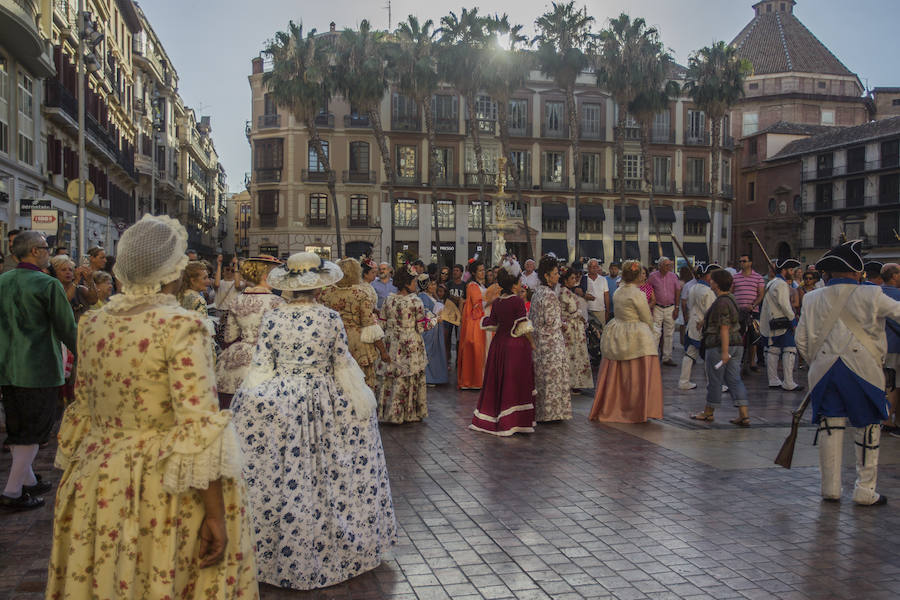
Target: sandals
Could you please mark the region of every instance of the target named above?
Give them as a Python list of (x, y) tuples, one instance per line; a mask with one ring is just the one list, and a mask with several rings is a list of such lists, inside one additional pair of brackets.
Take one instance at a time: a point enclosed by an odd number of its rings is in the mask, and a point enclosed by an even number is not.
[(739, 417), (728, 421), (732, 424), (741, 427), (750, 427), (751, 423), (749, 417)]
[(690, 416), (691, 419), (700, 421), (709, 422), (714, 422), (714, 414), (705, 411)]

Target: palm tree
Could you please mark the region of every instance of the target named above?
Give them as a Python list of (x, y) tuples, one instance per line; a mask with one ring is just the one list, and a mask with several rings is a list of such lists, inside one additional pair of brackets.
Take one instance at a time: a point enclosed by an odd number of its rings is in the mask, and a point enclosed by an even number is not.
[[(719, 172), (721, 157), (721, 131), (723, 118), (744, 94), (744, 82), (752, 73), (753, 68), (750, 62), (737, 56), (737, 49), (721, 41), (697, 51), (690, 56), (686, 83), (684, 89), (698, 107), (705, 112), (711, 123), (712, 146), (711, 157), (711, 196), (713, 215), (716, 213), (721, 195), (719, 188)], [(713, 246), (713, 237), (715, 221), (713, 217), (710, 234), (710, 245)], [(715, 258), (719, 258), (717, 249), (711, 247)]]
[(641, 159), (644, 167), (642, 176), (648, 188), (651, 220), (651, 224), (656, 233), (658, 257), (662, 258), (663, 254), (659, 225), (655, 212), (654, 195), (653, 165), (649, 155), (649, 135), (651, 126), (657, 114), (668, 109), (670, 100), (678, 95), (681, 86), (669, 79), (669, 71), (673, 63), (672, 56), (668, 53), (659, 39), (658, 31), (654, 28), (646, 28), (642, 34), (642, 51), (640, 56), (644, 78), (637, 95), (629, 105), (629, 112), (639, 124), (641, 140)]
[(320, 109), (327, 104), (333, 93), (335, 80), (331, 54), (333, 47), (333, 38), (316, 36), (316, 30), (312, 29), (304, 36), (302, 23), (298, 24), (290, 20), (288, 30), (277, 32), (273, 40), (269, 41), (262, 53), (271, 59), (273, 69), (263, 74), (263, 84), (268, 89), (277, 105), (288, 107), (296, 119), (306, 124), (310, 143), (327, 175), (328, 192), (331, 197), (334, 216), (338, 255), (342, 255), (343, 247), (340, 223), (340, 217), (335, 188), (336, 177), (328, 156), (324, 150), (319, 130), (315, 120)]
[(523, 26), (518, 24), (514, 26), (509, 25), (508, 15), (489, 17), (488, 26), (494, 35), (506, 36), (510, 45), (506, 48), (494, 47), (489, 54), (485, 82), (486, 90), (497, 101), (499, 132), (503, 154), (506, 158), (507, 172), (516, 192), (516, 200), (521, 209), (521, 213), (526, 239), (526, 256), (522, 260), (535, 256), (528, 223), (527, 211), (523, 201), (519, 167), (512, 159), (509, 128), (509, 105), (513, 94), (523, 86), (532, 67), (533, 59), (531, 53), (527, 51), (528, 39), (521, 33)]
[(437, 161), (434, 118), (432, 107), (432, 98), (439, 85), (435, 44), (436, 33), (430, 19), (421, 24), (415, 16), (409, 15), (407, 21), (400, 23), (396, 31), (397, 42), (392, 57), (393, 69), (397, 78), (399, 91), (414, 100), (424, 114), (428, 149), (428, 176), (431, 193), (434, 232), (437, 251), (437, 264), (440, 269), (442, 261), (440, 242), (436, 185)]
[(439, 72), (442, 79), (451, 83), (464, 96), (467, 113), (468, 134), (472, 137), (478, 181), (481, 218), (481, 242), (487, 265), (490, 261), (490, 254), (486, 252), (486, 211), (484, 194), (485, 172), (480, 128), (476, 108), (476, 94), (483, 88), (484, 82), (483, 70), (485, 48), (489, 38), (484, 17), (479, 16), (477, 7), (470, 10), (464, 8), (458, 16), (452, 11), (441, 19), (441, 26), (438, 30), (439, 37)]
[(575, 180), (574, 196), (575, 210), (575, 242), (574, 255), (578, 256), (579, 246), (579, 211), (582, 167), (579, 148), (580, 134), (578, 114), (575, 99), (575, 87), (578, 76), (591, 65), (591, 57), (594, 51), (595, 35), (590, 31), (594, 18), (588, 15), (586, 8), (576, 11), (574, 0), (564, 4), (553, 2), (550, 10), (539, 17), (535, 22), (538, 32), (533, 41), (538, 45), (537, 60), (541, 72), (554, 80), (555, 84), (564, 90), (566, 99), (566, 109)]
[[(381, 119), (380, 106), (388, 86), (388, 76), (386, 64), (387, 37), (385, 32), (377, 30), (373, 31), (366, 19), (360, 23), (358, 32), (346, 28), (342, 33), (339, 42), (339, 59), (336, 66), (336, 88), (352, 107), (367, 115), (375, 136), (383, 162), (392, 214), (394, 205), (395, 174), (391, 155)], [(394, 246), (394, 229), (392, 225), (391, 253)]]
[(628, 14), (622, 13), (618, 18), (610, 19), (608, 27), (599, 33), (600, 47), (596, 72), (598, 85), (607, 89), (617, 106), (618, 112), (617, 116), (615, 153), (617, 170), (617, 183), (621, 213), (622, 238), (621, 243), (621, 259), (625, 258), (626, 251), (625, 232), (625, 170), (624, 151), (627, 116), (627, 111), (641, 91), (644, 78), (643, 65), (640, 59), (644, 48), (641, 42), (642, 34), (647, 28), (644, 19), (639, 18), (632, 21)]

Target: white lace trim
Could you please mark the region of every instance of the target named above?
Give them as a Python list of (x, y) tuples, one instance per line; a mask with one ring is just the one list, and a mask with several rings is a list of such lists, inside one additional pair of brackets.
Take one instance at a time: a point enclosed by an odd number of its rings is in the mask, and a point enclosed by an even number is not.
[(521, 317), (515, 321), (511, 333), (511, 337), (518, 338), (529, 334), (533, 332), (534, 328), (530, 320), (526, 317)]
[(232, 425), (228, 424), (210, 445), (198, 453), (190, 454), (174, 453), (165, 459), (163, 478), (163, 486), (166, 491), (173, 494), (180, 494), (192, 488), (199, 489), (207, 489), (210, 482), (223, 478), (237, 479), (241, 477), (243, 462), (235, 431)]
[(371, 417), (377, 407), (377, 403), (374, 393), (365, 383), (365, 376), (355, 360), (348, 355), (347, 360), (339, 362), (335, 371), (335, 381), (349, 401), (359, 419), (365, 421)]
[(124, 312), (132, 310), (138, 307), (144, 307), (151, 308), (155, 306), (162, 306), (166, 305), (175, 306), (179, 305), (174, 295), (168, 294), (158, 293), (158, 287), (156, 292), (143, 294), (135, 294), (129, 293), (117, 294), (111, 297), (108, 302), (102, 309), (111, 312)]
[(360, 336), (360, 342), (371, 344), (385, 337), (385, 332), (377, 323), (372, 325), (364, 327), (361, 331)]

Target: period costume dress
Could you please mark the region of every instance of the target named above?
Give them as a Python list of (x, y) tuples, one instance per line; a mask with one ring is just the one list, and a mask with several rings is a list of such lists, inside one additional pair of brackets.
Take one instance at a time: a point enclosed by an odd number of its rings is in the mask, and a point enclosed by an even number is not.
[[(862, 286), (853, 278), (831, 278), (825, 287), (806, 294), (796, 336), (798, 350), (809, 366), (809, 384), (813, 423), (818, 423), (817, 440), (822, 478), (821, 494), (825, 500), (838, 500), (841, 495), (841, 474), (844, 431), (848, 424), (855, 428), (856, 478), (853, 495), (854, 502), (864, 505), (881, 504), (887, 500), (876, 491), (877, 471), (881, 431), (880, 423), (887, 418), (889, 409), (885, 393), (885, 380), (882, 367), (887, 348), (885, 333), (885, 319), (900, 320), (900, 303), (890, 298), (877, 286)], [(863, 271), (863, 262), (859, 252), (859, 240), (844, 244), (826, 254), (816, 265), (817, 270), (837, 272)]]
[(458, 347), (457, 366), (458, 388), (463, 389), (480, 389), (482, 384), (487, 347), (486, 333), (480, 328), (481, 320), (485, 315), (485, 307), (484, 296), (486, 289), (476, 282), (472, 281), (467, 285), (465, 301), (463, 305)]
[[(60, 431), (56, 466), (65, 470), (58, 487), (54, 518), (53, 548), (50, 561), (47, 598), (118, 598), (126, 596), (153, 598), (258, 598), (253, 536), (249, 526), (241, 469), (242, 459), (229, 411), (219, 411), (212, 353), (205, 324), (198, 315), (182, 309), (172, 295), (125, 296), (115, 295), (103, 309), (85, 314), (79, 327), (76, 402), (67, 408)], [(195, 490), (222, 479), (228, 541), (224, 561), (212, 567), (198, 569), (199, 530), (205, 514), (200, 495)]]
[(180, 302), (182, 307), (190, 311), (195, 311), (206, 317), (208, 313), (208, 307), (206, 301), (201, 293), (193, 289), (189, 289), (184, 294)]
[[(421, 333), (424, 343), (427, 357), (426, 376), (426, 382), (430, 385), (440, 385), (448, 383), (449, 379), (444, 327), (437, 326)], [(444, 305), (425, 292), (421, 292), (417, 295), (422, 302), (427, 314), (438, 315), (442, 310)]]
[(535, 347), (533, 354), (533, 362), (535, 366), (535, 385), (537, 393), (535, 400), (535, 420), (539, 422), (572, 419), (569, 365), (569, 358), (562, 329), (562, 311), (558, 297), (554, 290), (545, 285), (541, 285), (534, 294), (529, 315), (534, 331), (533, 336)]
[(477, 406), (474, 412), (470, 429), (500, 436), (508, 436), (517, 433), (534, 432), (535, 412), (534, 399), (536, 395), (531, 345), (526, 335), (533, 332), (532, 323), (527, 319), (524, 301), (516, 295), (507, 295), (499, 298), (492, 306), (491, 314), (482, 318), (481, 327), (495, 332), (488, 354), (483, 385)]
[(663, 397), (661, 375), (657, 347), (657, 337), (653, 331), (653, 320), (643, 289), (633, 284), (624, 284), (614, 293), (616, 312), (615, 317), (605, 327), (601, 341), (602, 360), (599, 370), (595, 400), (589, 416), (590, 420), (630, 423), (644, 422), (650, 418), (661, 419), (663, 415)]
[(437, 323), (437, 317), (426, 314), (422, 301), (414, 294), (393, 294), (386, 299), (381, 311), (385, 332), (385, 343), (391, 362), (379, 361), (377, 366), (378, 382), (378, 421), (397, 424), (420, 421), (427, 416), (427, 388), (425, 370), (428, 361), (421, 333), (434, 327)]
[[(377, 298), (371, 285), (363, 283), (346, 286), (335, 285), (323, 289), (319, 298), (320, 302), (340, 314), (346, 331), (350, 352), (365, 374), (366, 384), (374, 390), (377, 384), (377, 379), (375, 366), (380, 354), (374, 344), (384, 337), (384, 331), (376, 321), (374, 313)], [(371, 290), (371, 294), (364, 288)]]
[(568, 357), (570, 381), (570, 387), (574, 389), (593, 389), (593, 380), (587, 346), (586, 327), (587, 321), (584, 315), (587, 305), (579, 302), (580, 298), (569, 288), (562, 286), (559, 293), (560, 306), (562, 311), (563, 329)]
[[(793, 373), (797, 355), (794, 327), (796, 326), (794, 309), (791, 300), (791, 285), (779, 274), (767, 284), (764, 298), (761, 306), (759, 323), (760, 333), (765, 339), (766, 366), (769, 388), (779, 387), (787, 391), (798, 391), (804, 388), (795, 382)], [(780, 273), (782, 269), (800, 267), (800, 262), (794, 259), (788, 259), (776, 262), (775, 268)], [(778, 319), (790, 326), (785, 327), (771, 328), (772, 321)], [(778, 363), (782, 362), (783, 378), (778, 377)]]
[[(388, 476), (375, 411), (375, 399), (349, 349), (340, 314), (306, 297), (268, 311), (262, 321), (256, 350), (248, 375), (234, 399), (235, 426), (247, 457), (244, 473), (249, 487), (260, 581), (283, 587), (306, 590), (334, 585), (378, 566), (396, 538), (396, 526)], [(275, 289), (310, 291), (338, 282), (344, 275), (338, 266), (311, 253), (297, 253), (268, 274), (267, 282)]]
[(285, 300), (262, 287), (250, 287), (230, 301), (223, 332), (223, 341), (228, 345), (219, 356), (216, 367), (217, 384), (222, 408), (227, 408), (231, 398), (240, 386), (248, 370), (256, 346), (259, 329), (263, 314), (283, 304)]

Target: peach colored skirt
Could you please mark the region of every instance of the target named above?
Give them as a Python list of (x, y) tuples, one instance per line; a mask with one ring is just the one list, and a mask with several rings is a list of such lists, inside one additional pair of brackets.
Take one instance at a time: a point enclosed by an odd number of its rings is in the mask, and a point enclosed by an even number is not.
[(603, 359), (599, 369), (595, 400), (589, 416), (590, 420), (626, 423), (637, 423), (646, 422), (649, 418), (659, 419), (663, 418), (663, 395), (659, 360), (657, 356), (646, 356), (625, 361)]

